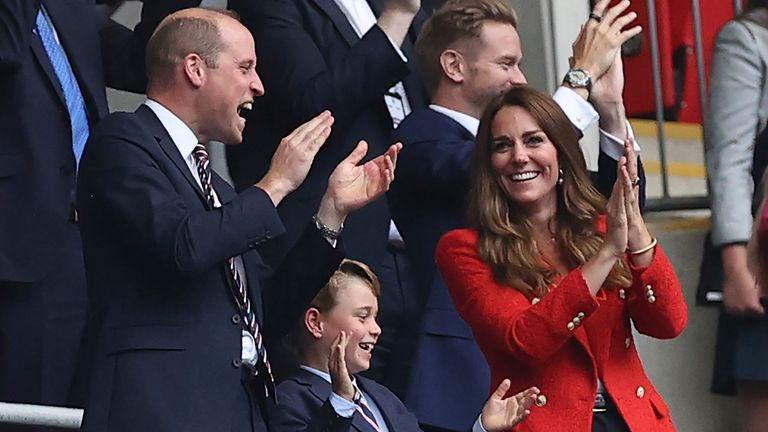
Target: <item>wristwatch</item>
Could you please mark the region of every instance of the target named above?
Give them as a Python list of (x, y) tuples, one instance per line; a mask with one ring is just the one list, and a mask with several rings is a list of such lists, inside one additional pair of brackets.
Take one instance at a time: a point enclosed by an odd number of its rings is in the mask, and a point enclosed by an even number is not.
[(592, 82), (591, 78), (589, 74), (586, 70), (579, 68), (574, 67), (569, 70), (566, 74), (563, 80), (562, 84), (571, 88), (582, 88), (586, 89), (590, 94), (592, 86)]

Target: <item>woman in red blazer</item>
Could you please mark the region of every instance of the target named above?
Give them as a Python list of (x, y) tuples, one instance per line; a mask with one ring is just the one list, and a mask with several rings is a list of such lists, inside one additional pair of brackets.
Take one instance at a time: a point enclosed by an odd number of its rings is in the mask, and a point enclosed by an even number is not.
[(492, 388), (507, 376), (513, 380), (512, 392), (535, 385), (541, 389), (538, 407), (515, 431), (605, 431), (660, 432), (675, 431), (666, 405), (645, 374), (635, 348), (630, 322), (642, 333), (657, 338), (673, 338), (680, 334), (687, 322), (687, 310), (677, 278), (665, 254), (645, 227), (638, 205), (636, 159), (629, 141), (625, 147), (626, 155), (619, 160), (617, 180), (607, 203), (591, 185), (575, 132), (564, 114), (548, 95), (526, 87), (517, 87), (491, 101), (481, 120), (474, 160), (469, 209), (470, 229), (455, 230), (442, 237), (437, 249), (437, 262), (459, 313), (468, 322), (491, 367)]

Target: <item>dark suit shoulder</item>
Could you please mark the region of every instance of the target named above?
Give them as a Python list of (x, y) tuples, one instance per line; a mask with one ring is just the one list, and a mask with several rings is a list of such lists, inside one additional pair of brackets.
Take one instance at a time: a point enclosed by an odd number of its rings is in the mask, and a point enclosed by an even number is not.
[(406, 146), (409, 142), (429, 141), (434, 141), (446, 137), (465, 137), (472, 140), (472, 134), (460, 124), (445, 114), (436, 111), (428, 107), (425, 107), (414, 111), (405, 118), (394, 132), (393, 139), (403, 141)]

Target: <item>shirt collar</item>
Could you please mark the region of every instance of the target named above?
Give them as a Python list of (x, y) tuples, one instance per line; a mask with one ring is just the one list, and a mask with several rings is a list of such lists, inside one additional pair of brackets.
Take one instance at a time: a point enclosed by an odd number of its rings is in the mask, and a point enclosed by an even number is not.
[(158, 102), (151, 99), (148, 99), (143, 103), (152, 110), (158, 118), (163, 126), (166, 130), (184, 159), (189, 158), (193, 152), (195, 147), (199, 143), (196, 136), (189, 126), (182, 121), (179, 117)]
[(460, 112), (439, 105), (431, 104), (430, 103), (429, 108), (435, 111), (445, 115), (457, 122), (475, 136), (476, 136), (479, 128), (479, 120), (467, 114)]

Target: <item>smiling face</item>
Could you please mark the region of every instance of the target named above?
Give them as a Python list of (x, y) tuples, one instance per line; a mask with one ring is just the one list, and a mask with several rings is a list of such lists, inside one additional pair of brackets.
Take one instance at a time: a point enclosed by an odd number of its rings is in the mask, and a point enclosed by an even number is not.
[(555, 213), (557, 202), (556, 188), (559, 175), (558, 153), (556, 147), (528, 111), (519, 106), (505, 106), (498, 111), (491, 124), (491, 168), (501, 189), (511, 201), (530, 212), (544, 211), (551, 215)]
[(527, 83), (526, 79), (520, 68), (522, 55), (520, 39), (516, 29), (510, 24), (488, 20), (483, 24), (480, 39), (476, 44), (477, 48), (467, 58), (467, 73), (464, 90), (466, 98), (481, 112), (491, 99), (507, 90), (512, 86)]
[(355, 374), (369, 369), (373, 349), (381, 333), (381, 329), (375, 320), (378, 313), (378, 300), (370, 285), (358, 277), (348, 276), (342, 283), (342, 287), (336, 294), (336, 305), (329, 310), (318, 315), (322, 328), (322, 336), (320, 342), (329, 353), (331, 345), (342, 330), (349, 334), (349, 340), (346, 350), (345, 360), (349, 372)]
[(200, 88), (203, 104), (207, 104), (207, 115), (200, 125), (200, 135), (207, 140), (215, 140), (230, 144), (236, 144), (242, 141), (242, 134), (246, 121), (241, 115), (241, 110), (251, 108), (254, 98), (264, 94), (264, 89), (256, 70), (256, 58), (254, 41), (249, 31), (234, 19), (220, 19), (218, 25), (221, 37), (226, 46), (218, 55), (215, 68), (204, 65), (205, 81)]

